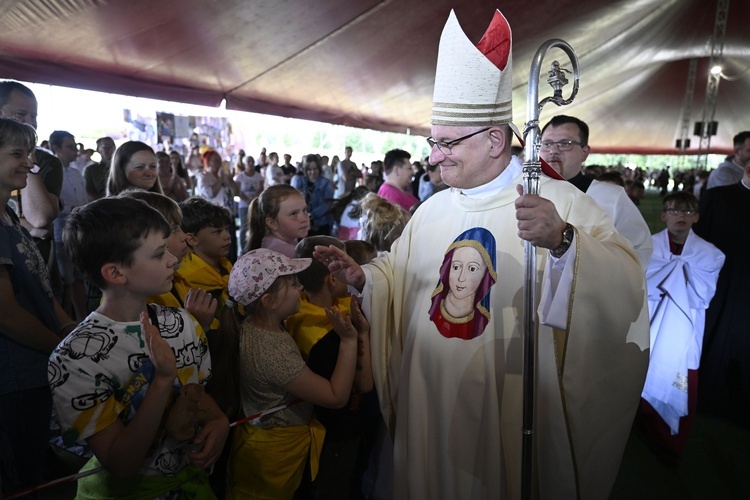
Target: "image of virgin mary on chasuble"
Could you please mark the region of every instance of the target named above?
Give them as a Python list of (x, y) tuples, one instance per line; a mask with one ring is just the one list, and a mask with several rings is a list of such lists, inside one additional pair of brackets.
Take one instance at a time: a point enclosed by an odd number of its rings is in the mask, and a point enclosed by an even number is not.
[(489, 309), (491, 287), (497, 282), (496, 263), (496, 243), (493, 235), (485, 228), (475, 227), (462, 232), (447, 249), (439, 271), (439, 279), (431, 298), (430, 319), (445, 338), (459, 338), (465, 340), (476, 338), (483, 333), (491, 317)]

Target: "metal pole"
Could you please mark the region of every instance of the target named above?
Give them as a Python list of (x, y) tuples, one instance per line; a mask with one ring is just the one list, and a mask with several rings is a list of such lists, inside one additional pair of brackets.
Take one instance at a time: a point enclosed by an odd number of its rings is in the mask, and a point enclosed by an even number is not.
[[(573, 101), (578, 91), (579, 75), (578, 57), (568, 43), (558, 39), (553, 39), (545, 42), (537, 51), (531, 66), (527, 104), (527, 121), (524, 128), (525, 152), (526, 161), (523, 166), (523, 185), (525, 194), (539, 194), (539, 181), (541, 173), (541, 163), (539, 157), (539, 142), (540, 138), (539, 117), (542, 107), (550, 101), (559, 106), (566, 105)], [(535, 363), (536, 357), (535, 343), (536, 329), (536, 246), (525, 240), (525, 261), (523, 353), (524, 365), (523, 388), (522, 449), (522, 480), (521, 495), (523, 500), (530, 500), (532, 495), (533, 477), (533, 451)], [(573, 65), (574, 85), (570, 98), (566, 100), (562, 96), (562, 87), (568, 83), (563, 70), (557, 61), (553, 62), (546, 81), (554, 88), (554, 94), (538, 103), (538, 88), (541, 68), (544, 56), (551, 49), (556, 47), (562, 49), (569, 57)]]

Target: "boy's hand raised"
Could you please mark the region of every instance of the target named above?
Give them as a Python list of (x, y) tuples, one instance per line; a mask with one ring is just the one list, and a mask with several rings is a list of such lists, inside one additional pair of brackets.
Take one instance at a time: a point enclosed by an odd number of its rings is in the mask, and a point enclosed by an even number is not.
[(354, 340), (357, 336), (357, 330), (352, 323), (350, 316), (345, 317), (341, 311), (335, 306), (325, 309), (326, 315), (331, 323), (335, 331), (342, 340)]
[(174, 353), (168, 343), (162, 337), (157, 327), (151, 324), (147, 314), (144, 310), (140, 315), (141, 326), (146, 340), (146, 351), (154, 366), (155, 370), (155, 376), (172, 383), (177, 375), (176, 361)]
[(217, 300), (208, 292), (199, 288), (194, 288), (189, 290), (186, 295), (184, 304), (187, 311), (192, 314), (206, 332), (209, 330), (217, 308)]
[(361, 307), (355, 297), (351, 297), (351, 320), (358, 333), (357, 340), (357, 361), (354, 382), (357, 392), (364, 394), (371, 391), (374, 387), (371, 364), (370, 343), (370, 325), (366, 318), (362, 312)]
[(362, 312), (360, 304), (353, 295), (351, 298), (351, 322), (357, 331), (359, 336), (365, 335), (369, 335), (370, 326), (368, 321)]
[(354, 286), (360, 293), (365, 283), (365, 274), (361, 267), (349, 256), (342, 250), (334, 246), (323, 246), (319, 245), (314, 248), (313, 256), (328, 267), (329, 271), (334, 274), (335, 277), (348, 285)]

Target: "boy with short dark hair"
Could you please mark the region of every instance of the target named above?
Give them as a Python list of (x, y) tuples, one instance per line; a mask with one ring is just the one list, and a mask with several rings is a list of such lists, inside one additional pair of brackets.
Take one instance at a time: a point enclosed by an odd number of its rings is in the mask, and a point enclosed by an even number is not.
[[(299, 312), (286, 319), (286, 327), (296, 342), (310, 370), (321, 376), (331, 379), (339, 353), (340, 338), (325, 314), (326, 308), (337, 307), (345, 315), (349, 314), (351, 303), (346, 284), (335, 278), (325, 265), (313, 257), (313, 251), (316, 245), (334, 245), (343, 250), (345, 245), (336, 238), (328, 236), (311, 236), (300, 241), (295, 248), (295, 258), (312, 258), (311, 266), (296, 275), (304, 290), (301, 300)], [(326, 435), (320, 458), (318, 474), (312, 486), (317, 497), (329, 499), (349, 498), (350, 488), (355, 479), (355, 469), (363, 427), (363, 418), (361, 410), (362, 394), (370, 391), (373, 386), (369, 348), (369, 324), (354, 324), (358, 332), (358, 359), (352, 395), (343, 409), (333, 409), (315, 406), (316, 418), (326, 427)]]
[(368, 263), (377, 257), (377, 250), (373, 244), (367, 241), (354, 239), (343, 242), (347, 255), (353, 258), (357, 264), (362, 265)]
[(199, 288), (194, 288), (180, 275), (180, 264), (190, 251), (182, 225), (182, 212), (177, 202), (163, 194), (151, 192), (140, 189), (127, 189), (117, 196), (126, 197), (142, 200), (161, 214), (171, 226), (171, 234), (167, 243), (167, 250), (177, 259), (172, 288), (170, 292), (150, 297), (147, 302), (166, 306), (184, 308), (196, 318), (204, 331), (209, 329), (214, 318), (217, 302), (208, 292)]
[(185, 310), (145, 304), (147, 297), (171, 290), (175, 259), (166, 249), (171, 226), (159, 213), (140, 200), (125, 198), (103, 198), (76, 209), (69, 217), (64, 233), (64, 241), (73, 261), (103, 292), (101, 305), (58, 345), (49, 360), (49, 381), (66, 445), (84, 439), (95, 455), (83, 469), (90, 470), (102, 466), (104, 470), (78, 480), (78, 498), (151, 498), (176, 496), (183, 491), (199, 492), (206, 498), (213, 498), (205, 471), (219, 456), (229, 431), (228, 420), (201, 389), (200, 405), (205, 414), (194, 431), (190, 446), (164, 430), (161, 424), (177, 389), (192, 384), (199, 389), (211, 374), (210, 357), (202, 329)]
[(695, 417), (698, 373), (705, 322), (705, 312), (715, 292), (719, 272), (724, 262), (724, 254), (713, 245), (694, 234), (691, 228), (699, 219), (698, 202), (694, 195), (685, 191), (677, 191), (664, 196), (661, 218), (666, 222), (666, 229), (652, 236), (654, 252), (646, 272), (651, 326), (651, 353), (646, 382), (642, 395), (640, 413), (644, 428), (653, 442), (674, 458), (680, 458)]
[(231, 236), (229, 232), (231, 225), (231, 213), (226, 209), (199, 197), (193, 197), (179, 204), (182, 211), (182, 228), (186, 236), (186, 240), (192, 251), (183, 260), (180, 266), (180, 273), (190, 286), (208, 291), (218, 302), (214, 319), (209, 330), (216, 330), (219, 326), (219, 317), (228, 297), (228, 279), (233, 264), (228, 260), (231, 244)]

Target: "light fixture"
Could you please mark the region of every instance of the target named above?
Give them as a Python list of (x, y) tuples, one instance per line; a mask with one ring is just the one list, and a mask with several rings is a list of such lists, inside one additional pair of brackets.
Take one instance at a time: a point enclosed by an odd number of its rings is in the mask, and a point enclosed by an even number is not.
[(722, 68), (720, 65), (716, 65), (712, 67), (710, 71), (712, 75), (720, 75), (722, 72)]

